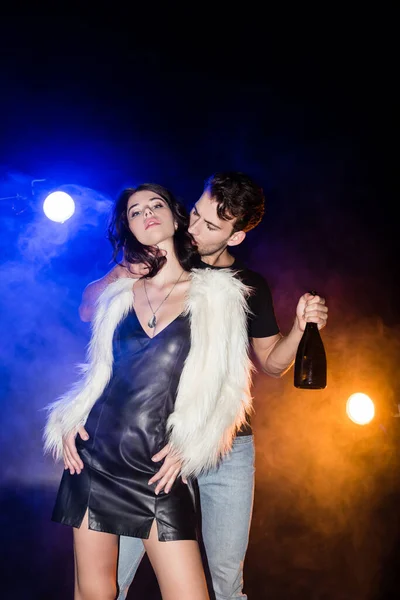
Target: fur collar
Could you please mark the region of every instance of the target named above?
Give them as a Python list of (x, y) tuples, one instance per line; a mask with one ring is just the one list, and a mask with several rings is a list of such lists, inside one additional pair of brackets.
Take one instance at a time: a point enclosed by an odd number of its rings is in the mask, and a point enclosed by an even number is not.
[[(217, 465), (220, 459), (230, 450), (234, 436), (251, 410), (250, 384), (253, 367), (248, 355), (247, 306), (246, 298), (251, 291), (234, 274), (231, 269), (194, 269), (186, 309), (190, 316), (191, 334), (191, 347), (181, 375), (174, 411), (168, 419), (167, 429), (171, 446), (180, 456), (183, 462), (182, 476), (197, 475)], [(111, 377), (113, 361), (112, 346), (114, 332), (117, 326), (133, 307), (134, 299), (132, 279), (122, 278), (109, 285), (100, 296), (92, 327), (92, 334), (87, 353), (89, 363), (81, 367), (82, 377), (68, 392), (47, 408), (49, 413), (44, 433), (44, 452), (51, 452), (58, 461), (62, 456), (62, 438), (85, 423), (91, 409), (104, 390)]]

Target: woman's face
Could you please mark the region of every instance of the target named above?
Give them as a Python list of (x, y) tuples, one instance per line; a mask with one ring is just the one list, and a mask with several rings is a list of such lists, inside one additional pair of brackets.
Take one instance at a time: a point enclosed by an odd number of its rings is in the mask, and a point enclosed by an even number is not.
[(172, 238), (175, 232), (175, 224), (173, 214), (166, 201), (160, 196), (154, 192), (146, 190), (133, 193), (128, 200), (127, 207), (127, 220), (130, 230), (137, 240), (144, 245), (149, 246), (153, 246), (158, 245), (167, 239)]

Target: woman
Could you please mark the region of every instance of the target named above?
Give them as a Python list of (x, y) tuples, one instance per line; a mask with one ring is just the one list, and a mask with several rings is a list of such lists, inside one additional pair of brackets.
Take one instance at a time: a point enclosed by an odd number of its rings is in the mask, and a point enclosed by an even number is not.
[[(116, 597), (116, 571), (119, 534), (142, 538), (165, 600), (208, 600), (208, 595), (196, 537), (196, 520), (191, 491), (185, 481), (214, 466), (229, 449), (235, 432), (242, 424), (250, 407), (249, 389), (251, 368), (247, 347), (246, 296), (249, 291), (229, 270), (192, 270), (197, 255), (187, 230), (188, 216), (169, 191), (159, 185), (143, 184), (136, 188), (125, 190), (116, 202), (110, 228), (115, 258), (122, 249), (127, 263), (147, 263), (148, 275), (139, 279), (119, 279), (106, 288), (99, 299), (83, 377), (71, 390), (50, 407), (45, 432), (45, 450), (50, 451), (68, 467), (68, 454), (63, 453), (63, 440), (71, 436), (84, 424), (89, 436), (88, 440), (75, 439), (84, 467), (79, 476), (64, 470), (53, 514), (53, 520), (74, 527), (75, 575), (75, 600), (108, 600)], [(168, 493), (158, 493), (149, 482), (159, 468), (150, 458), (168, 443), (181, 461), (181, 473)]]

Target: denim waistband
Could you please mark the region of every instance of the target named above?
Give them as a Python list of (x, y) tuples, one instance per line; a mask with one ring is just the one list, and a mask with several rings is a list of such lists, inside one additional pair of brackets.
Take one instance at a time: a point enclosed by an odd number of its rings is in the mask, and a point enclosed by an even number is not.
[(252, 434), (250, 435), (237, 436), (234, 440), (233, 444), (236, 446), (237, 445), (243, 444), (250, 443), (253, 441), (254, 437)]

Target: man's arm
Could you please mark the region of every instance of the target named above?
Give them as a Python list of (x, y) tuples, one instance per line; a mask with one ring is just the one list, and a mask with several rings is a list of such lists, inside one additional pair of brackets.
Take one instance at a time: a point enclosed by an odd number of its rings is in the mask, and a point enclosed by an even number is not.
[(308, 293), (301, 297), (297, 305), (295, 322), (290, 332), (286, 337), (279, 334), (273, 336), (262, 338), (252, 338), (253, 349), (263, 371), (273, 377), (278, 378), (285, 374), (293, 364), (296, 355), (297, 349), (305, 328), (307, 322), (313, 322), (317, 323), (319, 329), (323, 328), (326, 324), (328, 316), (328, 309), (325, 304), (325, 299), (318, 296), (314, 296)]
[(137, 278), (147, 273), (148, 268), (144, 265), (136, 265), (130, 264), (125, 266), (122, 264), (118, 264), (101, 278), (90, 283), (86, 287), (83, 292), (81, 303), (79, 307), (79, 315), (82, 321), (89, 322), (92, 320), (95, 310), (97, 300), (105, 288), (111, 283), (120, 278)]
[(130, 276), (123, 273), (128, 271), (127, 269), (119, 265), (117, 265), (101, 278), (90, 283), (86, 287), (83, 292), (80, 306), (79, 307), (79, 315), (82, 321), (89, 322), (92, 320), (96, 305), (97, 300), (105, 288), (112, 282), (121, 277)]

